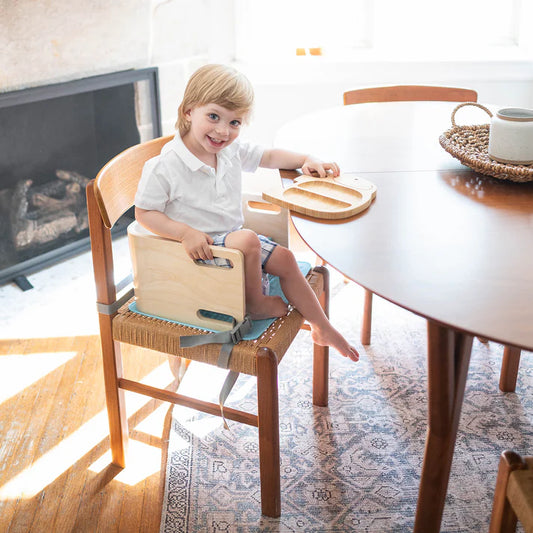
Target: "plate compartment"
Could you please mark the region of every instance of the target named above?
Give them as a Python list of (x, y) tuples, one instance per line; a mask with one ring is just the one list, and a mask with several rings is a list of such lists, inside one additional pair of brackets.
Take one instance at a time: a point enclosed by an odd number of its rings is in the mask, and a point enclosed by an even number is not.
[(340, 176), (336, 178), (329, 177), (325, 178), (316, 178), (304, 175), (295, 180), (295, 184), (283, 190), (274, 192), (264, 192), (262, 196), (265, 200), (289, 209), (294, 212), (313, 217), (333, 220), (351, 217), (368, 208), (376, 194), (376, 187), (371, 182), (355, 177)]

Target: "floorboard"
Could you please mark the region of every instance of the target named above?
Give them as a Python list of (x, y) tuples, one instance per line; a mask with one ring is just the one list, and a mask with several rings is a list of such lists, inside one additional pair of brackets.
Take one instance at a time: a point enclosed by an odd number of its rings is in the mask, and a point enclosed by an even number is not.
[[(39, 339), (3, 339), (0, 343), (0, 358), (7, 357), (5, 366), (17, 381), (16, 392), (0, 403), (0, 531), (19, 532), (92, 532), (158, 532), (163, 492), (166, 447), (170, 422), (170, 405), (129, 393), (125, 402), (130, 426), (130, 450), (127, 467), (123, 470), (111, 465), (99, 338), (95, 335), (73, 337), (55, 337)], [(150, 375), (150, 384), (164, 387), (176, 382), (166, 357), (160, 354), (129, 348), (124, 351), (125, 374), (133, 379), (142, 379)], [(28, 371), (28, 377), (20, 369), (28, 365), (43, 364), (42, 375)]]

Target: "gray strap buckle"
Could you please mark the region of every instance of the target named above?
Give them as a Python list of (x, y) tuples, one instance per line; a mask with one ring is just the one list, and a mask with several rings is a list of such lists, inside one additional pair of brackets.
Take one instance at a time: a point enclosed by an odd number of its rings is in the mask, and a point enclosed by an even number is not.
[(236, 324), (233, 329), (229, 331), (230, 338), (232, 343), (236, 344), (242, 341), (245, 335), (251, 330), (252, 326), (252, 321), (250, 317), (246, 315), (243, 321)]
[[(244, 336), (252, 329), (252, 321), (249, 316), (245, 316), (244, 320), (236, 324), (231, 330), (227, 331), (212, 333), (205, 335), (200, 335), (180, 336), (180, 348), (185, 348), (198, 346), (211, 343), (230, 344), (231, 348), (236, 344), (243, 340)], [(227, 364), (225, 365), (218, 365), (227, 368)]]
[(114, 315), (122, 305), (128, 301), (134, 294), (134, 290), (133, 288), (128, 291), (122, 296), (113, 302), (109, 304), (104, 304), (97, 301), (97, 309), (98, 313), (106, 315)]

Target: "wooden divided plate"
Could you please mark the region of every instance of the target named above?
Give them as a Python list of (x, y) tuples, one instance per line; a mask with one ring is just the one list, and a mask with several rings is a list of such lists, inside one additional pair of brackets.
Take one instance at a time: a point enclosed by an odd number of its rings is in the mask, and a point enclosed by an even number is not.
[(376, 188), (374, 184), (364, 179), (353, 176), (346, 176), (319, 178), (303, 175), (295, 179), (295, 184), (285, 189), (274, 191), (263, 192), (263, 198), (271, 203), (290, 209), (291, 211), (314, 217), (326, 219), (340, 219), (350, 217), (368, 208), (376, 194)]

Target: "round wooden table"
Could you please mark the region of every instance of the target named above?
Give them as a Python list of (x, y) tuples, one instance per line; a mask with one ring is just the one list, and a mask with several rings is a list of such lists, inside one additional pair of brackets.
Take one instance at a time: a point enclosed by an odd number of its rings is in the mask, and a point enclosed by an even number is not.
[[(276, 136), (275, 145), (312, 154), (324, 160), (337, 161), (343, 174), (353, 173), (373, 182), (377, 187), (376, 199), (368, 209), (352, 218), (333, 222), (292, 215), (298, 233), (314, 252), (346, 276), (377, 295), (428, 319), (428, 429), (415, 524), (415, 532), (439, 532), (463, 397), (473, 337), (477, 335), (512, 347), (519, 358), (519, 348), (533, 351), (533, 183), (515, 183), (482, 176), (462, 165), (439, 146), (438, 136), (451, 126), (450, 115), (457, 104), (445, 102), (396, 102), (342, 106), (306, 115), (285, 125)], [(467, 107), (456, 113), (457, 124), (486, 123), (489, 117), (479, 108)], [(297, 174), (286, 171), (281, 175), (288, 180)]]

